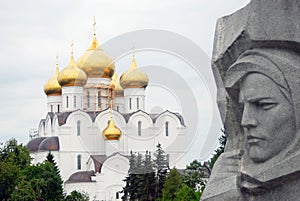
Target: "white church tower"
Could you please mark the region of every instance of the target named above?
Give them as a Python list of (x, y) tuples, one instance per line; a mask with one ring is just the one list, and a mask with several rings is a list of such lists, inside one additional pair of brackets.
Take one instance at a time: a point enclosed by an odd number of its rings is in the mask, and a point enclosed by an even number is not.
[(47, 96), (47, 111), (50, 112), (60, 112), (61, 110), (62, 98), (61, 93), (62, 95), (62, 89), (57, 80), (57, 79), (59, 72), (58, 64), (57, 62), (55, 72), (52, 78), (47, 81), (44, 86), (44, 91)]
[(85, 103), (83, 108), (88, 111), (100, 111), (104, 110), (110, 106), (112, 95), (111, 78), (114, 74), (115, 68), (113, 60), (106, 54), (99, 44), (96, 38), (95, 27), (96, 23), (94, 21), (94, 35), (93, 40), (90, 46), (86, 51), (84, 55), (81, 56), (77, 62), (79, 68), (86, 72), (88, 78), (84, 90), (84, 94), (85, 98), (84, 99)]
[(121, 75), (120, 79), (120, 83), (122, 87), (124, 90), (125, 113), (129, 113), (134, 112), (140, 110), (145, 110), (145, 89), (147, 86), (149, 81), (147, 75), (139, 69), (136, 63), (135, 56), (133, 55), (132, 61), (131, 65), (127, 71)]
[(83, 87), (86, 83), (87, 77), (84, 71), (77, 67), (76, 63), (75, 63), (73, 55), (73, 51), (72, 51), (69, 65), (61, 71), (58, 75), (58, 81), (59, 83), (62, 87), (62, 112), (71, 111), (73, 111), (79, 109), (83, 110)]

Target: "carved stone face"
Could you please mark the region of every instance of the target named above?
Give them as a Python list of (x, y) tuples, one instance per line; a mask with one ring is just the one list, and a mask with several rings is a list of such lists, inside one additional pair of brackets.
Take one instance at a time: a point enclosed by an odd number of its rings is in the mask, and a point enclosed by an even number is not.
[(258, 73), (252, 73), (245, 78), (242, 83), (239, 96), (239, 101), (243, 109), (241, 124), (243, 128), (246, 140), (248, 152), (250, 159), (257, 163), (264, 162), (269, 159), (272, 158), (282, 151), (287, 148), (294, 139), (294, 136), (296, 132), (293, 108), (289, 101), (285, 97), (278, 87), (270, 78)]

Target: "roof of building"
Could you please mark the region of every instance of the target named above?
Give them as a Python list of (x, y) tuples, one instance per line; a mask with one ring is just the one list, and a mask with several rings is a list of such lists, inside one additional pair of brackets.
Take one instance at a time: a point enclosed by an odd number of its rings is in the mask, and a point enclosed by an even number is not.
[[(147, 115), (152, 119), (153, 123), (155, 123), (159, 116), (160, 116), (166, 113), (170, 113), (176, 116), (179, 120), (181, 124), (181, 125), (185, 126), (184, 120), (181, 114), (169, 111), (170, 110), (167, 110), (161, 113), (148, 113), (142, 110), (138, 110), (134, 112), (130, 113), (121, 113), (115, 110), (113, 111), (117, 112), (123, 116), (127, 124), (130, 118), (130, 117), (139, 112), (142, 112)], [(59, 126), (64, 125), (66, 122), (70, 114), (74, 112), (79, 111), (77, 110), (69, 112), (56, 113), (56, 114), (58, 118), (58, 122)], [(107, 109), (100, 111), (92, 112), (88, 112), (82, 111), (84, 112), (88, 114), (93, 122), (94, 122), (97, 116), (101, 113), (109, 109), (108, 107)], [(81, 111), (83, 110), (79, 110)]]
[(69, 183), (84, 182), (94, 182), (91, 177), (96, 175), (94, 171), (79, 171), (77, 172), (73, 173), (65, 183)]
[(59, 151), (60, 147), (59, 142), (59, 138), (56, 136), (51, 136), (53, 137), (48, 137), (41, 142), (39, 146), (39, 151)]
[(101, 171), (102, 166), (104, 162), (107, 157), (106, 155), (91, 155), (91, 157), (94, 163), (95, 171), (100, 173)]
[(59, 139), (57, 136), (54, 136), (50, 137), (37, 137), (32, 139), (28, 142), (26, 146), (30, 152), (45, 151), (59, 151), (60, 147), (59, 143)]
[(35, 138), (34, 138), (27, 143), (26, 146), (30, 152), (34, 152), (38, 151), (40, 145), (43, 140), (47, 138), (45, 137), (37, 137)]

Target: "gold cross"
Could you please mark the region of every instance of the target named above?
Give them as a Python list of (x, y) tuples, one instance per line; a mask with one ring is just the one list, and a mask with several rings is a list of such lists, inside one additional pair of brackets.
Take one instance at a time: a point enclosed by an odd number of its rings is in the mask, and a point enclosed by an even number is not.
[(94, 21), (93, 26), (94, 32), (94, 36), (96, 36), (96, 20), (94, 15)]
[(71, 54), (73, 54), (74, 48), (74, 44), (72, 39), (71, 44)]

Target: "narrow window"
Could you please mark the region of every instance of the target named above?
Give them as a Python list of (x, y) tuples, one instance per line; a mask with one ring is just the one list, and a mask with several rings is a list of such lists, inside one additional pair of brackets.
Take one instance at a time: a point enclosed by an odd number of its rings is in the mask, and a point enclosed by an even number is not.
[(117, 111), (119, 111), (119, 106), (117, 106)]
[(60, 105), (57, 105), (57, 112), (60, 112)]
[(133, 108), (132, 107), (132, 105), (131, 101), (132, 101), (130, 97), (129, 102), (129, 109)]
[(138, 136), (141, 136), (141, 121), (138, 121)]
[(87, 95), (87, 107), (90, 108), (90, 94), (88, 90)]
[(68, 101), (69, 97), (67, 95), (66, 98), (66, 106), (68, 109), (69, 99)]
[(74, 110), (76, 107), (76, 96), (74, 96)]
[(98, 107), (102, 106), (101, 105), (101, 93), (102, 92), (98, 91)]
[(137, 98), (137, 109), (139, 109), (139, 98)]
[(80, 170), (81, 170), (81, 155), (78, 155), (77, 158), (77, 169)]
[(169, 121), (165, 122), (165, 135), (168, 136), (169, 136), (169, 122), (167, 122)]
[(119, 192), (116, 192), (116, 199), (119, 199)]
[(51, 110), (50, 108), (51, 112), (53, 112), (53, 105), (50, 105)]
[(81, 132), (80, 128), (81, 130), (81, 125), (80, 121), (77, 121), (77, 136), (80, 136), (80, 130)]

